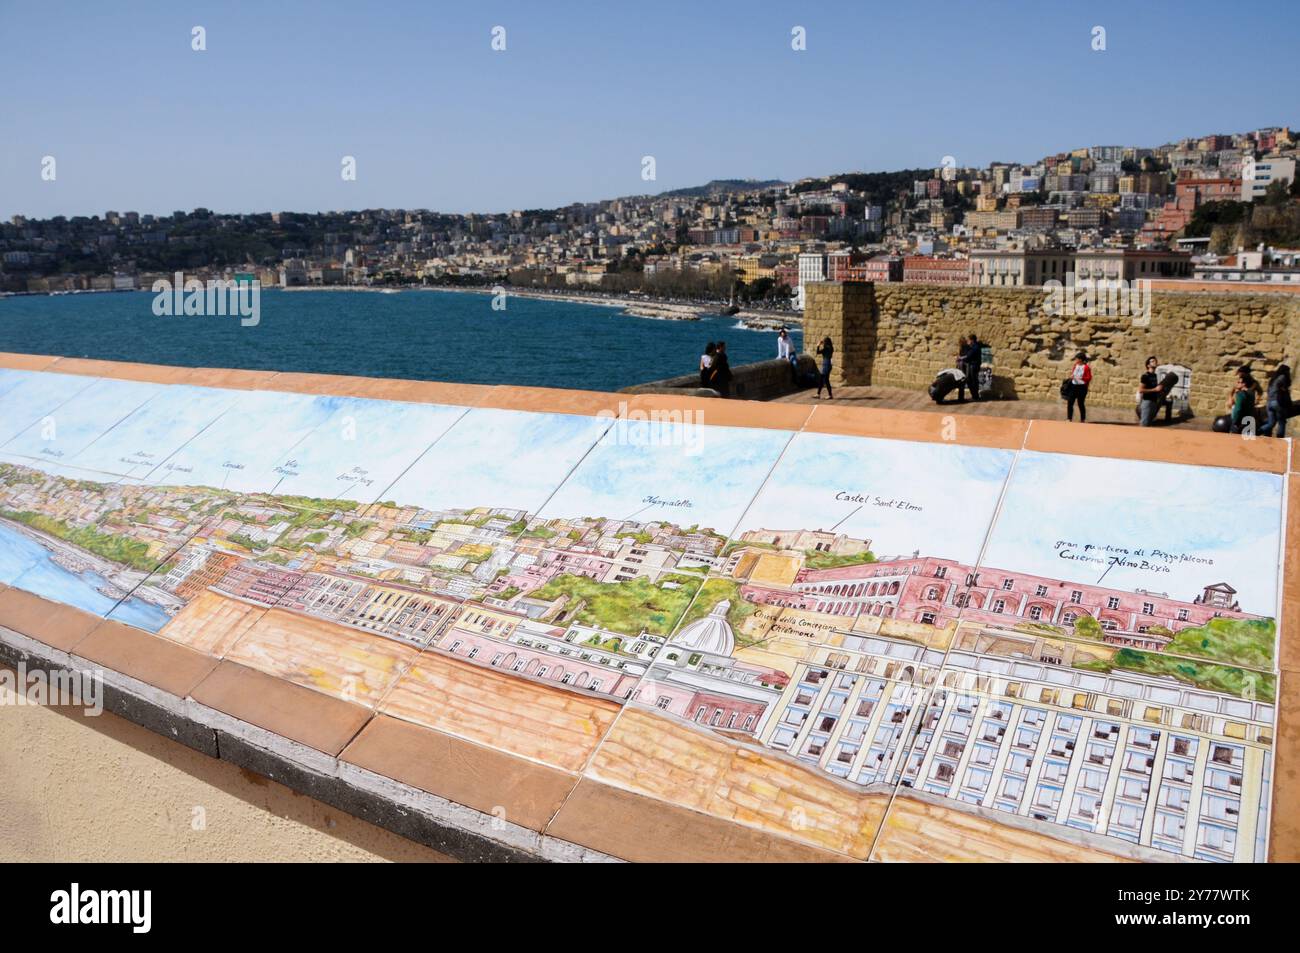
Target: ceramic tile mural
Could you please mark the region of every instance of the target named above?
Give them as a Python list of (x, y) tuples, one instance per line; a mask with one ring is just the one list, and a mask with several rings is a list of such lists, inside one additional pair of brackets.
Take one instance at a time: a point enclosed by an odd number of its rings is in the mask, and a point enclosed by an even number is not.
[[(163, 386), (144, 404), (99, 436), (70, 460), (74, 465), (135, 478), (146, 478), (166, 459), (196, 438), (217, 419), (237, 404), (243, 395), (233, 391), (178, 385)], [(105, 399), (96, 387), (87, 391), (76, 401)]]
[(162, 385), (120, 380), (98, 380), (43, 416), (4, 444), (3, 452), (39, 458), (70, 465), (82, 465), (77, 458), (162, 391)]
[[(382, 494), (382, 498), (406, 506), (417, 506), (429, 517), (441, 517), (440, 533), (491, 546), (507, 535), (516, 535), (525, 529), (522, 520), (538, 511), (610, 426), (609, 419), (556, 413), (531, 413), (503, 409), (472, 408)], [(511, 534), (497, 533), (503, 518), (505, 527), (516, 527)]]
[[(1207, 861), (1263, 861), (1266, 857), (1273, 757), (1276, 676), (1215, 663), (1177, 660), (1161, 654), (1078, 640), (1012, 637), (978, 623), (961, 622), (919, 721), (912, 728), (908, 755), (898, 771), (900, 822), (887, 821), (876, 847), (875, 859), (975, 859), (1003, 821), (1028, 831), (1054, 829), (1062, 845), (1007, 840), (1003, 856), (1016, 860), (1098, 859), (1121, 854), (1149, 860), (1185, 858)], [(921, 839), (917, 818), (950, 819), (958, 809), (969, 817), (962, 825), (928, 824)]]
[(315, 507), (329, 510), (331, 501), (347, 501), (358, 504), (372, 503), (466, 412), (465, 408), (330, 396), (331, 414), (295, 446), (286, 450), (271, 469), (280, 477), (272, 489), (275, 495), (319, 501)]
[(3, 371), (0, 390), (0, 581), (476, 744), (853, 859), (1263, 860), (1268, 846), (1284, 483), (1274, 474), (768, 429), (191, 387)]
[(336, 412), (336, 400), (329, 397), (258, 391), (239, 393), (236, 403), (226, 409), (192, 439), (178, 447), (144, 478), (148, 483), (202, 486), (237, 492), (270, 492), (281, 478), (274, 468)]
[[(0, 451), (14, 452), (11, 445), (21, 437), (22, 453), (40, 452), (45, 441), (54, 442), (59, 436), (59, 420), (53, 415), (64, 410), (75, 411), (74, 400), (99, 382), (93, 378), (48, 373), (9, 371), (9, 375), (22, 375), (22, 380), (0, 396)], [(97, 412), (115, 412), (117, 420), (143, 401), (139, 400), (127, 408), (98, 407)], [(52, 452), (40, 455), (52, 461), (56, 459)], [(147, 389), (150, 385), (138, 385)]]
[(1275, 657), (1278, 568), (1281, 562), (1283, 478), (1278, 474), (1027, 452), (1019, 456), (963, 617), (1000, 625), (1036, 629), (1127, 646), (1272, 670)]

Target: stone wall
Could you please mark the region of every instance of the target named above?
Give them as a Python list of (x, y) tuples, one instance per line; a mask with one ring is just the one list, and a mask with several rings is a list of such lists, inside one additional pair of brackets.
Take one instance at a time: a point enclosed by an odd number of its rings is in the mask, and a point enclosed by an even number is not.
[(803, 337), (807, 349), (829, 334), (837, 348), (834, 384), (869, 384), (924, 389), (941, 369), (954, 366), (960, 336), (973, 332), (993, 351), (994, 394), (1005, 399), (1059, 400), (1059, 387), (1077, 350), (1086, 350), (1092, 359), (1093, 379), (1088, 401), (1100, 406), (1131, 406), (1146, 356), (1155, 353), (1162, 363), (1179, 363), (1192, 369), (1191, 404), (1197, 416), (1224, 414), (1236, 367), (1252, 362), (1259, 380), (1280, 360), (1295, 365), (1300, 356), (1300, 296), (1277, 293), (1225, 293), (1152, 291), (1149, 323), (1122, 314), (1085, 316), (1047, 314), (1043, 290), (858, 283), (809, 285)]
[[(734, 367), (730, 397), (751, 400), (768, 400), (788, 394), (801, 388), (795, 385), (788, 361), (775, 359)], [(714, 389), (700, 387), (698, 373), (644, 383), (625, 388), (620, 392), (634, 394), (671, 394), (704, 397), (719, 397)], [(801, 356), (800, 361), (800, 375), (813, 373), (817, 366), (809, 356)]]

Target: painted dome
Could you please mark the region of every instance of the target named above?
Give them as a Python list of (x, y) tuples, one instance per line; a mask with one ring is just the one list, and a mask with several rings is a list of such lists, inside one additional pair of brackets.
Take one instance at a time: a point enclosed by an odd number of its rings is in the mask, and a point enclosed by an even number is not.
[(686, 649), (715, 655), (730, 656), (734, 650), (735, 642), (733, 630), (726, 618), (730, 605), (729, 600), (723, 600), (716, 605), (708, 615), (691, 623), (681, 630), (671, 641), (675, 644)]

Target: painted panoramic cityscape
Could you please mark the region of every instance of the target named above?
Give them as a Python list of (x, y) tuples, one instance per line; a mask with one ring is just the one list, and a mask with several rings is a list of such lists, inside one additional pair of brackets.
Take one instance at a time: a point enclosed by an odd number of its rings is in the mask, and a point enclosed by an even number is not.
[[(0, 370), (0, 581), (412, 721), (597, 777), (632, 791), (861, 858), (967, 858), (974, 838), (994, 857), (1027, 837), (1077, 858), (1265, 860), (1272, 774), (1282, 479), (1274, 474), (828, 434), (145, 383)], [(532, 719), (542, 691), (588, 705), (609, 730), (590, 745), (558, 719)], [(447, 711), (456, 684), (476, 686), (462, 710)]]

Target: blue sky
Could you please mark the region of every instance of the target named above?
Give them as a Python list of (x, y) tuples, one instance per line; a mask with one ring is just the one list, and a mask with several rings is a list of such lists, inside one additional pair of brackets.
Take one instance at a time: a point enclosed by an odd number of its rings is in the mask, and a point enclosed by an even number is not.
[[(1262, 54), (1300, 46), (1300, 15), (1283, 5), (1240, 17), (1211, 2), (1151, 3), (932, 2), (927, 4), (754, 2), (619, 4), (551, 3), (60, 2), (0, 1), (0, 62), (5, 63), (6, 91), (0, 110), (0, 215), (102, 214), (107, 209), (162, 213), (202, 206), (225, 212), (415, 206), (462, 212), (541, 207), (695, 185), (717, 177), (793, 178), (844, 171), (936, 166), (948, 154), (964, 165), (1033, 160), (1056, 150), (1096, 144), (1156, 144), (1181, 137), (1299, 122), (1293, 85), (1280, 80), (1283, 61)], [(44, 183), (38, 174), (45, 154), (57, 159), (57, 180)], [(357, 180), (342, 181), (340, 161), (347, 154), (357, 159)], [(1108, 31), (1105, 52), (1091, 50), (1091, 29), (1098, 24)], [(640, 159), (656, 156), (657, 181), (642, 182)], [(207, 51), (189, 48), (194, 25), (206, 28)], [(492, 52), (490, 30), (504, 25), (507, 50)], [(807, 50), (790, 50), (791, 28), (807, 30)]]

